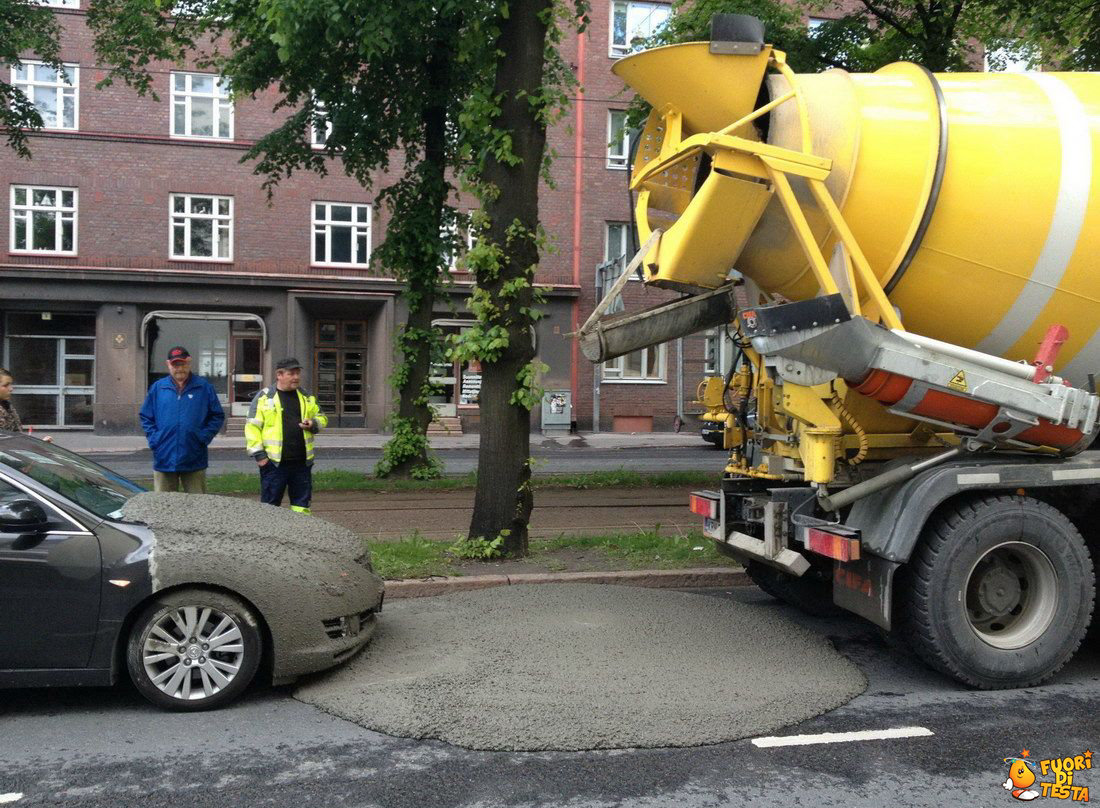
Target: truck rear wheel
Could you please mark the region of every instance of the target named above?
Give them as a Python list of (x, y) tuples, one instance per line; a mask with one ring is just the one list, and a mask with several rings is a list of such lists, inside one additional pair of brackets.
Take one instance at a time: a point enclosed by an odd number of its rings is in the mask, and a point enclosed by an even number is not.
[(1074, 525), (1058, 509), (1038, 500), (1021, 496), (987, 495), (952, 503), (927, 525), (910, 560), (907, 583), (901, 590), (899, 621), (918, 655), (931, 666), (969, 686), (986, 690), (1037, 685), (1049, 679), (1073, 656), (1086, 633), (1093, 610), (1095, 578), (1088, 548)]
[(794, 576), (759, 562), (748, 562), (745, 567), (746, 575), (764, 592), (815, 617), (825, 617), (838, 615), (843, 611), (832, 602), (832, 581), (816, 568), (812, 567), (801, 577)]

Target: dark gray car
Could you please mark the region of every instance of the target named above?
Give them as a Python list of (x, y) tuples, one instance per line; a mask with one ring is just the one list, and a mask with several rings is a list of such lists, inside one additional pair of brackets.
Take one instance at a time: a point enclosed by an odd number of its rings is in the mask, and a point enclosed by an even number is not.
[(29, 436), (0, 435), (0, 687), (112, 685), (125, 668), (141, 693), (158, 706), (183, 710), (211, 709), (233, 701), (261, 669), (277, 684), (341, 663), (359, 651), (372, 635), (383, 598), (383, 581), (373, 571), (362, 539), (338, 526), (287, 510), (226, 497), (145, 492), (140, 486), (83, 457)]

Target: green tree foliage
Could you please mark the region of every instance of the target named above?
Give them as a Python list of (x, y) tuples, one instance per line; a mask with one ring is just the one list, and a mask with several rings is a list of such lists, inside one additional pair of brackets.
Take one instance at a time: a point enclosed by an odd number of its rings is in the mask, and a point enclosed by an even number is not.
[[(121, 79), (143, 92), (152, 92), (150, 64), (191, 59), (230, 78), (237, 97), (277, 88), (286, 120), (248, 152), (269, 189), (296, 170), (327, 171), (326, 157), (340, 157), (345, 171), (367, 187), (395, 153), (405, 153), (403, 180), (381, 192), (393, 215), (380, 255), (408, 286), (409, 320), (397, 339), (404, 358), (393, 378), (403, 394), (392, 441), (378, 471), (389, 473), (405, 463), (413, 477), (434, 473), (421, 435), (430, 387), (427, 375), (432, 341), (431, 306), (446, 245), (440, 231), (458, 233), (451, 208), (452, 176), (460, 176), (483, 204), (476, 223), (480, 242), (467, 259), (477, 281), (469, 306), (477, 321), (455, 348), (456, 356), (480, 359), (483, 369), (478, 485), (470, 536), (494, 541), (502, 535), (509, 554), (525, 553), (531, 506), (529, 451), (530, 410), (538, 398), (533, 326), (541, 296), (533, 281), (544, 239), (538, 220), (538, 183), (547, 179), (546, 131), (567, 106), (571, 72), (556, 49), (564, 30), (586, 23), (583, 0), (181, 0), (93, 0), (89, 15), (101, 61), (116, 66), (106, 81)], [(309, 147), (307, 128), (332, 123), (324, 156)]]
[[(58, 39), (60, 30), (52, 10), (29, 0), (0, 0), (0, 65), (12, 65), (20, 63), (20, 58), (30, 54), (56, 69), (61, 67), (58, 57)], [(20, 157), (27, 158), (31, 156), (26, 132), (40, 130), (43, 122), (31, 99), (7, 81), (7, 70), (0, 79), (0, 125), (7, 143)]]
[(1011, 22), (1005, 44), (1047, 65), (1054, 66), (1061, 70), (1100, 71), (1100, 0), (1045, 0), (1041, 2), (1026, 2), (1022, 0), (1003, 0), (999, 8)]
[[(114, 66), (106, 81), (122, 80), (144, 93), (153, 93), (151, 66), (157, 62), (179, 63), (191, 59), (230, 78), (235, 97), (251, 97), (273, 88), (279, 92), (275, 110), (283, 115), (283, 124), (259, 139), (246, 155), (270, 192), (295, 171), (306, 170), (325, 175), (334, 160), (367, 189), (394, 160), (402, 160), (397, 181), (381, 189), (376, 198), (391, 213), (385, 239), (373, 260), (402, 282), (409, 318), (396, 334), (397, 362), (393, 380), (401, 400), (389, 426), (394, 433), (376, 473), (424, 478), (439, 474), (439, 464), (429, 452), (425, 433), (430, 417), (430, 351), (442, 336), (430, 325), (446, 254), (455, 250), (454, 171), (463, 167), (480, 134), (457, 125), (469, 96), (491, 79), (494, 55), (485, 31), (495, 20), (496, 3), (465, 0), (142, 0), (93, 0), (88, 17), (101, 61)], [(310, 127), (330, 130), (323, 151), (311, 147)]]
[(777, 0), (673, 0), (673, 12), (666, 24), (645, 43), (647, 47), (678, 43), (710, 40), (711, 19), (717, 14), (744, 14), (756, 17), (764, 24), (766, 41), (788, 54), (788, 62), (796, 72), (817, 71), (821, 65), (819, 51), (810, 36), (803, 18), (804, 11), (802, 7)]
[(675, 13), (664, 30), (652, 37), (652, 44), (708, 40), (710, 20), (716, 13), (738, 13), (756, 16), (764, 22), (766, 40), (788, 54), (788, 62), (796, 72), (814, 72), (835, 66), (854, 72), (872, 72), (889, 63), (904, 60), (921, 64), (934, 72), (975, 69), (981, 43), (1000, 43), (1008, 35), (1019, 36), (1003, 13), (1003, 6), (992, 0), (861, 0), (847, 13), (808, 31), (804, 16), (834, 16), (833, 5), (819, 0), (794, 4), (773, 0), (674, 0)]
[(811, 36), (822, 67), (835, 66), (854, 72), (871, 72), (894, 61), (912, 61), (934, 72), (963, 71), (980, 68), (980, 45), (1002, 34), (1002, 22), (988, 0), (862, 0), (852, 13), (823, 24)]

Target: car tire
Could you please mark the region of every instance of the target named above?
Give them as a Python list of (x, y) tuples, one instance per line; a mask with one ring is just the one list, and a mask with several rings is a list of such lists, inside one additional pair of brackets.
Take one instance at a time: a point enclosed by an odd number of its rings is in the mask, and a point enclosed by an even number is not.
[(200, 711), (220, 708), (235, 700), (248, 686), (259, 667), (263, 646), (258, 618), (250, 607), (237, 598), (222, 592), (198, 588), (186, 588), (155, 597), (135, 620), (127, 640), (126, 661), (130, 677), (140, 693), (155, 706), (175, 711)]
[(900, 596), (898, 621), (912, 648), (927, 664), (962, 683), (981, 690), (1035, 686), (1050, 679), (1076, 652), (1090, 624), (1095, 596), (1095, 573), (1088, 549), (1078, 530), (1066, 516), (1047, 503), (1024, 496), (988, 495), (952, 502), (926, 527), (913, 554)]
[(832, 580), (826, 577), (823, 571), (813, 566), (800, 577), (786, 573), (760, 562), (748, 562), (745, 567), (746, 574), (761, 590), (775, 598), (795, 607), (809, 615), (817, 617), (832, 617), (841, 614), (843, 610), (835, 605), (832, 598)]

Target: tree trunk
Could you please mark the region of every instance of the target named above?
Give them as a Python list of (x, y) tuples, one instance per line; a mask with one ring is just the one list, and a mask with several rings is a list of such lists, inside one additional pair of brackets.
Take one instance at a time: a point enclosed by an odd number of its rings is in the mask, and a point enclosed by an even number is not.
[[(422, 117), (424, 148), (422, 159), (409, 173), (416, 178), (412, 188), (398, 191), (391, 228), (387, 236), (401, 246), (394, 252), (404, 256), (407, 262), (400, 273), (407, 284), (403, 294), (409, 308), (406, 323), (399, 337), (399, 359), (407, 365), (407, 372), (397, 388), (399, 397), (397, 429), (391, 442), (401, 446), (387, 446), (393, 462), (380, 464), (379, 476), (418, 477), (434, 476), (435, 462), (430, 458), (426, 433), (433, 415), (426, 394), (430, 372), (433, 337), (432, 321), (442, 255), (443, 210), (448, 200), (450, 186), (446, 178), (447, 160), (447, 107), (456, 33), (460, 25), (459, 18), (451, 17), (438, 21), (435, 32), (435, 45), (425, 67), (430, 86), (436, 89), (435, 97), (425, 106)], [(415, 442), (408, 442), (410, 434), (418, 438)]]
[[(531, 282), (538, 259), (538, 188), (546, 138), (546, 123), (531, 99), (539, 94), (543, 83), (544, 59), (551, 0), (511, 0), (507, 18), (501, 19), (494, 92), (500, 99), (500, 112), (494, 122), (497, 129), (510, 134), (513, 162), (488, 157), (482, 178), (499, 192), (484, 205), (490, 222), (488, 239), (503, 249), (499, 271), (494, 278), (478, 278), (478, 285), (489, 292), (507, 324), (508, 346), (497, 359), (483, 362), (480, 401), (481, 424), (477, 486), (469, 536), (492, 539), (504, 534), (503, 549), (506, 555), (519, 556), (527, 553), (529, 517), (534, 503), (530, 487), (530, 410), (512, 400), (519, 387), (519, 374), (533, 360), (532, 318), (523, 312), (533, 306), (533, 290), (529, 283), (516, 295), (501, 296), (502, 286), (521, 277)], [(525, 235), (508, 237), (513, 223), (520, 225)]]

